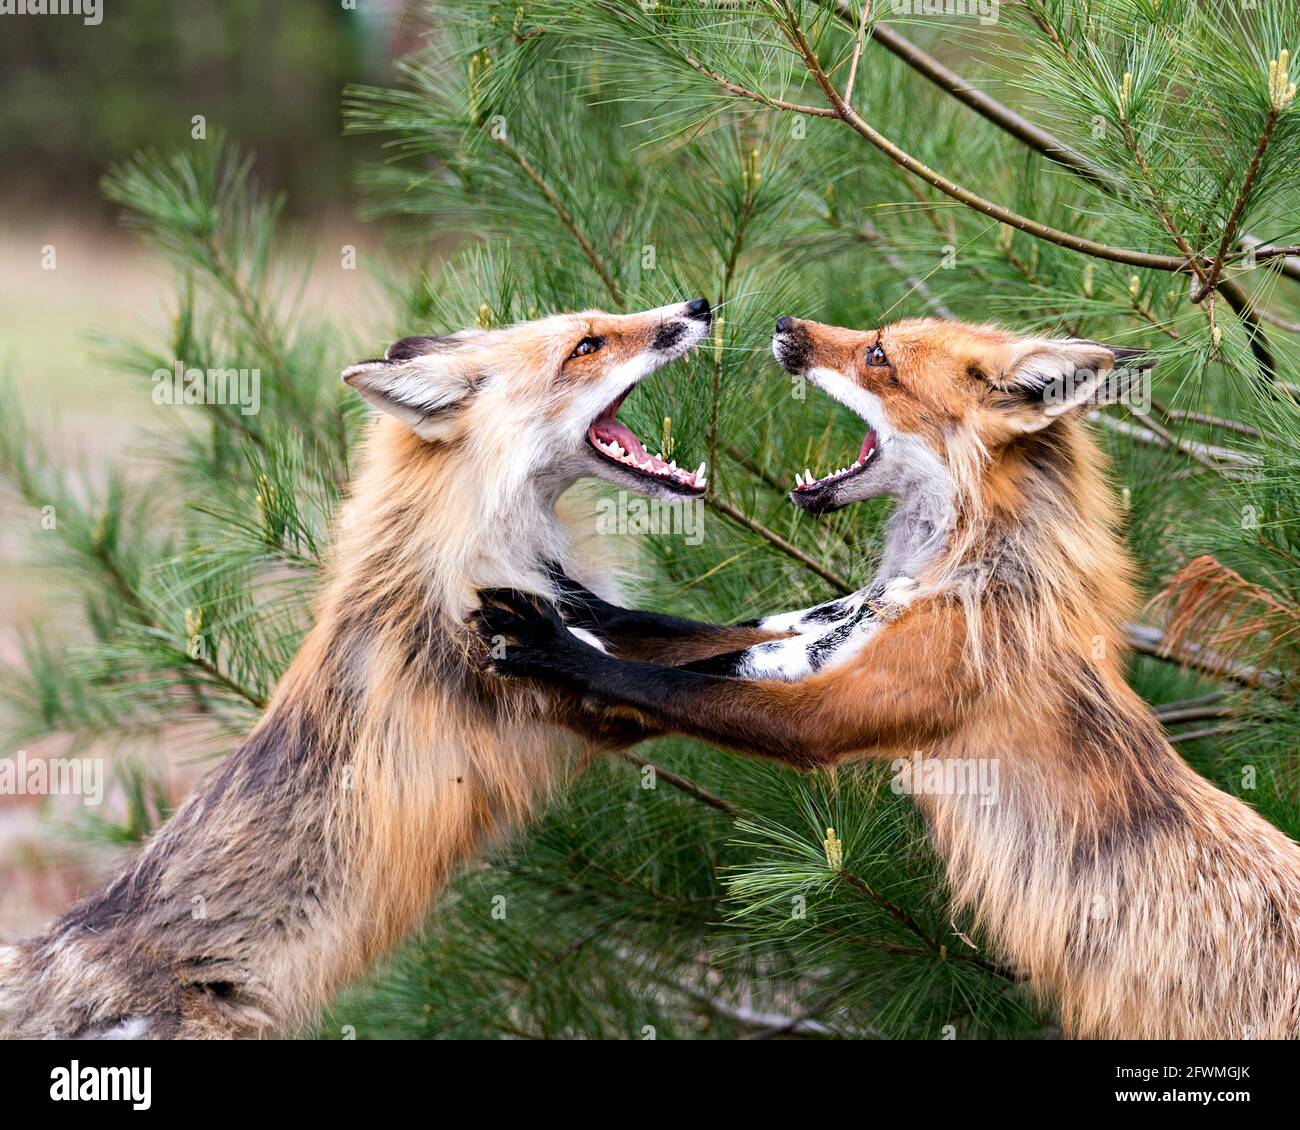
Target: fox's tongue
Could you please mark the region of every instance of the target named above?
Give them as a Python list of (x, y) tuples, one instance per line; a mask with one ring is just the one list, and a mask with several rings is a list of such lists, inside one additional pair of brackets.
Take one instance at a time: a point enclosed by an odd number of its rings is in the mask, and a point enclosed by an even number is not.
[(649, 455), (635, 434), (606, 412), (589, 427), (588, 437), (593, 446), (608, 458), (644, 474), (657, 476), (701, 492), (706, 484), (704, 463), (693, 473), (658, 455)]
[(622, 452), (631, 455), (637, 464), (644, 462), (649, 457), (636, 435), (627, 427), (611, 416), (603, 416), (592, 424), (589, 434), (590, 438), (601, 446), (610, 447), (616, 444)]

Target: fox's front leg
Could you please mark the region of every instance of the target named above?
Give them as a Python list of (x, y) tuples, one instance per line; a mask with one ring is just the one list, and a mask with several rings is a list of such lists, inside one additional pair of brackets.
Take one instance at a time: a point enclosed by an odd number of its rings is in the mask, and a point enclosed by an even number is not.
[(788, 632), (784, 637), (683, 665), (689, 670), (735, 678), (793, 681), (804, 679), (823, 670), (849, 662), (888, 622), (898, 617), (911, 601), (917, 586), (913, 579), (901, 576), (809, 609), (767, 617), (758, 623), (764, 628)]
[(606, 601), (565, 574), (558, 564), (551, 563), (546, 567), (559, 595), (559, 605), (565, 624), (597, 634), (614, 656), (669, 665), (679, 665), (747, 648), (759, 643), (783, 638), (789, 632), (779, 628), (768, 628), (757, 622), (732, 626), (714, 624), (620, 607)]
[(651, 725), (803, 767), (836, 762), (849, 756), (907, 753), (948, 733), (965, 713), (976, 690), (973, 677), (962, 656), (963, 627), (959, 611), (932, 602), (884, 628), (852, 665), (837, 667), (796, 683), (728, 678), (685, 669), (618, 660), (584, 643), (567, 630), (557, 610), (517, 595), (481, 610), (481, 629), (507, 642), (503, 657), (492, 664), (499, 674), (538, 679), (588, 695), (598, 703), (631, 707)]

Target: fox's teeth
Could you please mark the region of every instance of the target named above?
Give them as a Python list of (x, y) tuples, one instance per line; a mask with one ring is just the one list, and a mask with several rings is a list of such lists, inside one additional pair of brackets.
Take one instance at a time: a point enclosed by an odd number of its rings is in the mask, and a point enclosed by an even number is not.
[(810, 469), (805, 468), (804, 474), (805, 474), (806, 481), (811, 482), (816, 480), (812, 473)]
[(707, 466), (707, 462), (703, 461), (694, 473), (697, 480), (702, 480)]
[(804, 482), (803, 477), (801, 472), (796, 472), (796, 487), (802, 486)]

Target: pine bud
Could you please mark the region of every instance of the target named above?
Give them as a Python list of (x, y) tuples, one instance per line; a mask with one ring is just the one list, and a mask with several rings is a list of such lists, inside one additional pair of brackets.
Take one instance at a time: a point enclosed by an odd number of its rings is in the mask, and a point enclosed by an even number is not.
[(1277, 60), (1270, 61), (1268, 65), (1270, 103), (1274, 111), (1279, 112), (1287, 108), (1294, 99), (1297, 91), (1296, 83), (1289, 82), (1289, 51), (1282, 49)]
[(826, 838), (823, 843), (827, 865), (832, 871), (840, 871), (843, 866), (843, 846), (842, 841), (838, 840), (833, 828), (828, 827), (826, 831)]
[(275, 504), (276, 498), (275, 486), (270, 482), (265, 474), (259, 474), (258, 479), (256, 501), (261, 519), (265, 522), (269, 512)]

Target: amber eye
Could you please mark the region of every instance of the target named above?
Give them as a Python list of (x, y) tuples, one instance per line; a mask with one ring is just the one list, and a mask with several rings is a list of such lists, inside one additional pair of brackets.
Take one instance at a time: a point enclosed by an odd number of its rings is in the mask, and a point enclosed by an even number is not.
[(585, 356), (599, 350), (604, 344), (603, 338), (597, 337), (585, 337), (578, 344), (570, 355), (569, 359)]
[(869, 366), (889, 366), (889, 361), (881, 345), (877, 343), (868, 350), (866, 357), (866, 361)]

